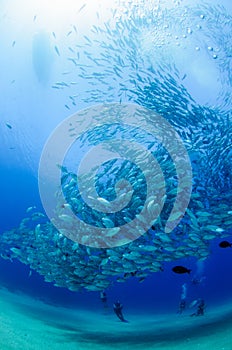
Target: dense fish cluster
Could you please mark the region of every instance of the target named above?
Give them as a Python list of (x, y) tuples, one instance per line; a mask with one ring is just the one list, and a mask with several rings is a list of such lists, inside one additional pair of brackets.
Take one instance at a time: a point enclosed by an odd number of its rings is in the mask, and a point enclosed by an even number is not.
[[(162, 230), (158, 230), (159, 224), (152, 226), (148, 232), (132, 243), (111, 249), (96, 249), (84, 246), (67, 239), (64, 235), (58, 232), (50, 222), (46, 222), (46, 217), (41, 213), (37, 212), (32, 208), (28, 208), (31, 216), (22, 220), (19, 228), (8, 231), (1, 235), (0, 248), (2, 258), (9, 259), (16, 258), (41, 274), (45, 276), (45, 281), (52, 282), (57, 286), (69, 288), (73, 292), (84, 288), (91, 291), (100, 291), (105, 289), (115, 281), (123, 282), (132, 277), (138, 278), (141, 283), (148, 274), (163, 271), (163, 262), (193, 256), (205, 260), (209, 254), (209, 241), (216, 237), (224, 237), (223, 230), (232, 225), (232, 212), (228, 212), (227, 197), (216, 207), (212, 207), (206, 212), (202, 199), (203, 194), (199, 188), (199, 193), (193, 193), (190, 208), (179, 226), (171, 235), (165, 234)], [(214, 195), (216, 203), (219, 196)]]
[[(67, 58), (77, 76), (75, 84), (82, 87), (82, 78), (89, 88), (83, 92), (79, 87), (75, 95), (70, 95), (70, 102), (75, 105), (77, 97), (87, 103), (105, 103), (115, 101), (132, 102), (155, 111), (168, 120), (179, 134), (190, 156), (193, 174), (191, 198), (184, 217), (176, 228), (169, 234), (165, 233), (164, 227), (175, 200), (177, 181), (175, 167), (167, 151), (148, 135), (142, 133), (130, 134), (130, 130), (125, 130), (131, 139), (144, 145), (154, 156), (160, 165), (165, 176), (166, 193), (163, 209), (158, 219), (144, 235), (130, 243), (114, 248), (93, 248), (71, 241), (56, 229), (43, 213), (37, 212), (35, 208), (28, 208), (28, 216), (23, 220), (18, 228), (2, 233), (0, 237), (0, 250), (2, 258), (10, 259), (17, 258), (44, 276), (47, 281), (74, 291), (84, 289), (95, 291), (104, 290), (114, 282), (123, 282), (132, 276), (142, 282), (147, 275), (163, 270), (163, 263), (187, 257), (195, 257), (200, 260), (206, 259), (210, 253), (210, 243), (215, 237), (227, 237), (232, 226), (232, 153), (231, 149), (232, 131), (232, 115), (228, 107), (231, 101), (231, 49), (229, 45), (232, 31), (231, 20), (221, 7), (215, 8), (206, 5), (189, 9), (185, 8), (163, 9), (151, 1), (148, 6), (128, 6), (127, 11), (123, 11), (123, 5), (113, 11), (111, 19), (106, 23), (92, 26), (91, 35), (83, 38), (84, 43), (68, 47), (73, 56)], [(125, 178), (130, 182), (134, 192), (128, 207), (115, 214), (105, 216), (86, 205), (78, 191), (77, 178), (73, 170), (64, 164), (60, 165), (62, 189), (68, 204), (76, 215), (93, 226), (112, 228), (112, 233), (119, 226), (132, 219), (141, 209), (145, 200), (146, 186), (144, 174), (133, 164), (124, 160), (112, 160), (101, 165), (96, 180), (97, 191), (101, 197), (112, 201), (121, 193), (116, 193), (115, 186), (118, 180)], [(208, 55), (216, 62), (223, 78), (224, 89), (218, 98), (221, 102), (220, 108), (201, 106), (194, 101), (184, 84), (185, 76), (178, 69), (171, 57), (166, 57), (166, 49), (174, 46), (183, 51), (191, 39), (194, 51), (206, 49)], [(98, 144), (104, 137), (109, 139), (123, 131), (113, 128), (95, 130), (85, 134), (79, 141), (81, 147)], [(67, 73), (65, 81), (54, 83), (53, 88), (71, 88)], [(58, 198), (57, 211), (64, 223), (69, 220), (64, 213), (64, 209)], [(215, 17), (225, 30), (222, 36), (215, 27)], [(59, 47), (55, 46), (56, 54), (60, 55)], [(180, 21), (176, 21), (177, 15)]]
[[(214, 100), (230, 109), (231, 97), (231, 34), (231, 17), (222, 6), (210, 6), (206, 4), (194, 6), (176, 6), (169, 9), (154, 1), (147, 2), (139, 1), (128, 2), (124, 1), (118, 1), (118, 7), (112, 11), (112, 17), (102, 24), (98, 17), (89, 34), (75, 40), (79, 43), (67, 48), (72, 55), (66, 59), (70, 62), (69, 73), (61, 83), (60, 88), (67, 87), (71, 88), (72, 84), (76, 84), (83, 79), (83, 86), (88, 86), (84, 91), (78, 90), (76, 94), (70, 96), (70, 103), (78, 98), (88, 103), (120, 101), (137, 101), (137, 93), (143, 90), (146, 85), (157, 84), (159, 88), (158, 93), (162, 93), (163, 97), (173, 94), (179, 95), (180, 90), (185, 90), (182, 85), (188, 77), (186, 63), (190, 59), (207, 58), (209, 65), (213, 65), (217, 70), (222, 88)], [(164, 80), (170, 80), (172, 92)], [(73, 71), (76, 75), (79, 81), (73, 81)], [(191, 99), (188, 95), (188, 103), (192, 104)], [(166, 107), (171, 106), (166, 100)], [(70, 38), (70, 45), (74, 42)], [(216, 27), (216, 23), (221, 25)]]

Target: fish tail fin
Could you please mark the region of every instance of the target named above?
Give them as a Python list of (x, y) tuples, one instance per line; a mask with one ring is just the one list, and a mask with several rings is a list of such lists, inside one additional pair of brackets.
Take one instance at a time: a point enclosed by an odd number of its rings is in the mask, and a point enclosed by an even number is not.
[(192, 270), (190, 269), (188, 269), (187, 273), (190, 274)]

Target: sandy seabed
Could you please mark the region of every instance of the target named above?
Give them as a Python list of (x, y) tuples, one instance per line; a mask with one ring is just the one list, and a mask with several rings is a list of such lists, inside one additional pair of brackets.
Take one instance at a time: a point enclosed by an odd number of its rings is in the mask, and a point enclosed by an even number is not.
[(232, 350), (232, 303), (221, 306), (207, 311), (206, 315), (199, 317), (189, 317), (189, 315), (170, 315), (128, 314), (129, 323), (123, 323), (117, 320), (113, 313), (106, 314), (82, 309), (71, 309), (49, 305), (25, 295), (13, 293), (0, 288), (0, 350), (8, 350), (12, 349), (23, 350), (62, 350), (105, 350), (112, 349), (133, 350), (142, 349), (147, 350), (152, 349), (161, 350)]

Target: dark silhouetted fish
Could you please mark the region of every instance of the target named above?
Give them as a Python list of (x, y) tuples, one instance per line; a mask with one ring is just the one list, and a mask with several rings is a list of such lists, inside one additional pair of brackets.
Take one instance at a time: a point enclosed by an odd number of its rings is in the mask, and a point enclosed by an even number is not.
[(221, 248), (225, 248), (232, 247), (232, 243), (230, 243), (227, 241), (223, 241), (219, 243), (219, 245)]
[(172, 271), (178, 274), (182, 274), (186, 273), (190, 274), (191, 270), (192, 269), (189, 269), (183, 266), (176, 266), (172, 268)]

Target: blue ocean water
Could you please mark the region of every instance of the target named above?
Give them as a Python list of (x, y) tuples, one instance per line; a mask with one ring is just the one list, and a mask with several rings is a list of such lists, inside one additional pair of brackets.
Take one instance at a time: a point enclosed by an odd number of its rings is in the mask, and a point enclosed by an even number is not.
[[(56, 22), (50, 18), (45, 4), (30, 5), (24, 15), (19, 15), (20, 1), (15, 1), (15, 5), (6, 0), (2, 4), (0, 27), (3, 36), (0, 63), (3, 68), (1, 79), (2, 91), (0, 98), (0, 130), (2, 143), (0, 153), (1, 233), (3, 238), (6, 231), (18, 228), (22, 220), (27, 216), (26, 209), (34, 205), (39, 212), (45, 213), (40, 196), (38, 182), (39, 161), (46, 140), (59, 124), (71, 115), (83, 109), (104, 103), (135, 103), (158, 113), (168, 121), (186, 142), (193, 170), (193, 191), (204, 188), (198, 201), (203, 203), (203, 210), (214, 213), (207, 224), (222, 226), (226, 237), (222, 237), (213, 230), (214, 238), (204, 238), (205, 232), (201, 231), (202, 239), (210, 251), (206, 259), (197, 256), (197, 249), (193, 248), (194, 253), (181, 258), (163, 258), (161, 271), (149, 274), (141, 281), (135, 276), (122, 283), (116, 281), (106, 289), (110, 310), (117, 299), (124, 305), (125, 315), (132, 313), (176, 314), (183, 290), (186, 285), (186, 299), (188, 303), (202, 297), (209, 308), (231, 300), (232, 282), (230, 276), (232, 253), (230, 248), (223, 249), (218, 246), (223, 239), (231, 242), (232, 224), (226, 224), (227, 218), (216, 225), (213, 221), (232, 211), (231, 146), (231, 86), (232, 79), (231, 40), (231, 3), (227, 0), (222, 4), (200, 1), (193, 5), (188, 1), (138, 1), (116, 1), (107, 7), (105, 3), (98, 6), (87, 2), (79, 5), (72, 3), (63, 16), (63, 10), (53, 9)], [(36, 270), (21, 262), (13, 254), (9, 259), (1, 259), (0, 270), (0, 285), (16, 293), (20, 291), (51, 304), (72, 308), (85, 305), (86, 309), (101, 311), (100, 291), (72, 291), (67, 288), (59, 287), (47, 282)], [(176, 265), (186, 266), (191, 270), (191, 274), (175, 274), (171, 269)], [(208, 202), (216, 194), (225, 207), (215, 215), (218, 204)], [(190, 203), (190, 209), (196, 216), (199, 209)], [(194, 277), (200, 279), (200, 283), (193, 284)], [(188, 234), (193, 234), (187, 220)], [(26, 251), (22, 248), (22, 257), (28, 256)], [(167, 244), (161, 241), (160, 245), (163, 250)], [(61, 269), (62, 280), (67, 280)], [(5, 241), (0, 253), (4, 254)], [(83, 153), (81, 148), (77, 158)], [(182, 244), (189, 249), (188, 243)], [(185, 312), (192, 313), (193, 308)], [(219, 24), (215, 27), (216, 19)]]

